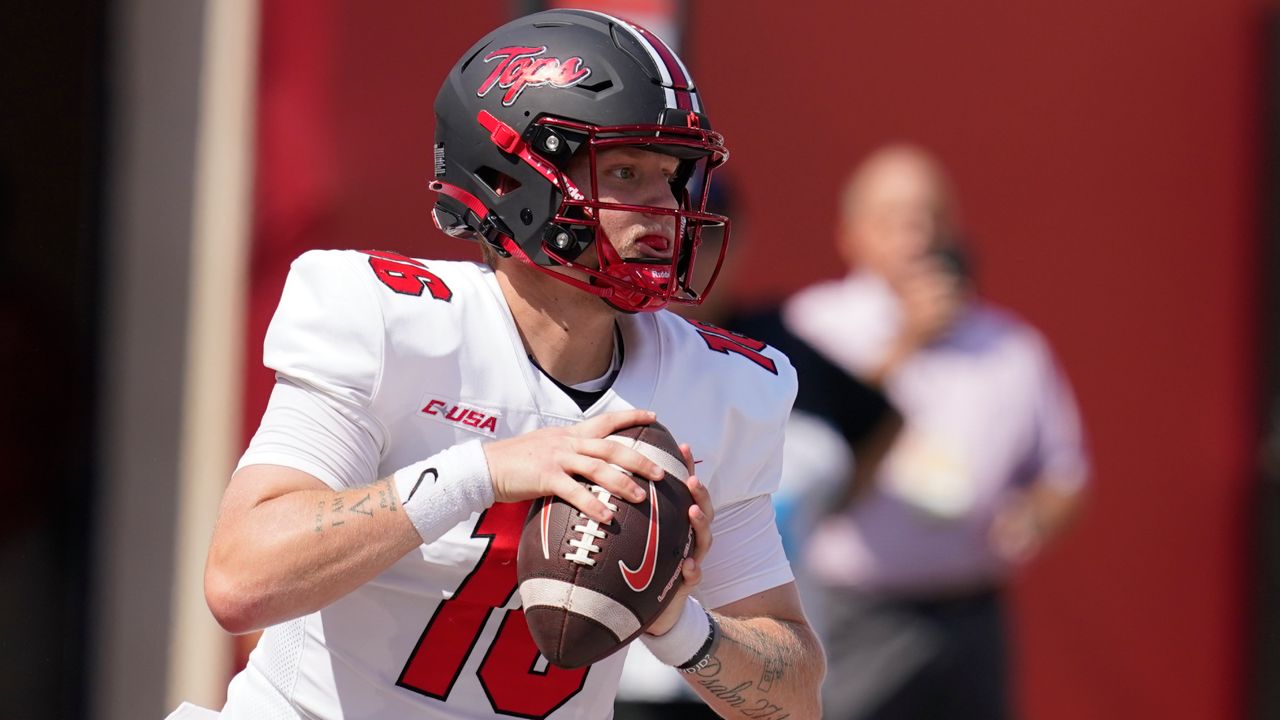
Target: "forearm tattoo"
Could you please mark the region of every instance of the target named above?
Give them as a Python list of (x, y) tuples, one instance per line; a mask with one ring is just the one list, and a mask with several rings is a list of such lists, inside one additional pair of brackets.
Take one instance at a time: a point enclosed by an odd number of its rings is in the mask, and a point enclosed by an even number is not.
[[(796, 664), (789, 657), (794, 651), (781, 646), (766, 633), (745, 623), (734, 623), (734, 638), (722, 635), (718, 638), (708, 663), (696, 673), (694, 681), (711, 695), (732, 708), (733, 712), (729, 717), (750, 718), (754, 720), (785, 720), (791, 717), (791, 712), (780, 704), (777, 698), (769, 695)], [(727, 643), (734, 643), (747, 652), (760, 658), (760, 674), (755, 677), (744, 677), (725, 668), (721, 659)]]
[(363, 489), (363, 493), (356, 493), (349, 496), (345, 493), (336, 493), (330, 498), (317, 501), (314, 519), (314, 532), (320, 534), (327, 530), (341, 527), (354, 516), (372, 517), (376, 512), (399, 512), (399, 504), (389, 479), (383, 479)]

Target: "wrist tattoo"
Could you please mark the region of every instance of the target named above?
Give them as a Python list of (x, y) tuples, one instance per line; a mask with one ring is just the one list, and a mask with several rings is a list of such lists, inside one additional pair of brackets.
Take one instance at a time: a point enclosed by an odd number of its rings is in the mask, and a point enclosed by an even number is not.
[(782, 677), (784, 664), (782, 660), (777, 658), (765, 658), (763, 665), (761, 677), (756, 687), (762, 692), (767, 692), (771, 689), (774, 682)]
[[(388, 512), (399, 512), (399, 504), (389, 480), (381, 480), (367, 490), (363, 496), (350, 503), (344, 494), (336, 493), (329, 499), (318, 501), (314, 518), (314, 532), (321, 535), (326, 528), (337, 528), (345, 524), (348, 516), (354, 514), (372, 518), (376, 510), (384, 510)], [(326, 508), (329, 514), (326, 519)]]
[(363, 506), (372, 498), (372, 493), (366, 493), (366, 495), (350, 507), (349, 511), (371, 517), (373, 513), (371, 509), (367, 509)]
[(393, 512), (397, 512), (397, 500), (390, 481), (385, 479), (380, 481), (376, 484), (379, 500), (379, 507)]
[(345, 503), (345, 498), (340, 494), (336, 494), (332, 500), (331, 513), (331, 527), (338, 527), (344, 524), (345, 520), (338, 519), (344, 509)]
[[(725, 636), (718, 637), (712, 652), (700, 666), (691, 674), (694, 682), (710, 695), (718, 700), (717, 706), (723, 714), (725, 706), (732, 711), (726, 717), (760, 720), (786, 720), (792, 716), (789, 711), (768, 696), (784, 675), (785, 668), (790, 664), (766, 633), (742, 624), (735, 624), (733, 637)], [(754, 680), (720, 676), (725, 668), (719, 655), (722, 648), (722, 640), (736, 643), (741, 649), (759, 658), (761, 665), (759, 677)]]

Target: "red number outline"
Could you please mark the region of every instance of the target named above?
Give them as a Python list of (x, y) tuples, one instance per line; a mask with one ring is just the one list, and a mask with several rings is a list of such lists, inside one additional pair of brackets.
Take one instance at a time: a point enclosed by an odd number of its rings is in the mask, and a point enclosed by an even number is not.
[(711, 350), (724, 354), (734, 353), (746, 358), (774, 375), (778, 375), (776, 363), (762, 352), (769, 345), (743, 335), (697, 320), (686, 318), (687, 322), (694, 326), (700, 336)]
[(370, 265), (380, 281), (390, 289), (399, 294), (421, 297), (425, 288), (434, 299), (446, 301), (451, 301), (453, 292), (438, 276), (428, 270), (421, 262), (396, 253), (381, 251), (361, 251), (368, 256)]
[[(460, 583), (452, 596), (439, 604), (426, 625), (397, 680), (397, 686), (445, 702), (469, 658), (476, 650), (480, 635), (495, 609), (505, 606), (516, 590), (515, 553), (522, 527), (532, 502), (495, 504), (480, 517), (471, 537), (489, 540), (477, 564)], [(584, 689), (589, 668), (567, 669), (549, 665), (542, 671), (534, 670), (540, 654), (530, 635), (521, 609), (507, 610), (477, 670), (480, 683), (495, 713), (527, 718), (545, 718)]]

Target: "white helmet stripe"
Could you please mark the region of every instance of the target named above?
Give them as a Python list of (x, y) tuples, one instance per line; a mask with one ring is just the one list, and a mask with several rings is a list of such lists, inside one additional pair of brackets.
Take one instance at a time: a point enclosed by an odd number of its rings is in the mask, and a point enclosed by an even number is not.
[[(662, 56), (652, 43), (629, 22), (617, 17), (596, 11), (586, 10), (580, 10), (580, 12), (586, 12), (606, 18), (611, 21), (631, 35), (645, 49), (660, 75), (665, 95), (666, 104), (668, 108), (675, 108), (679, 107), (674, 89), (672, 89), (673, 79)], [(694, 109), (700, 111), (696, 98), (694, 98)], [(693, 98), (694, 93), (687, 93)], [(685, 77), (689, 77), (686, 70)], [(680, 67), (683, 71), (683, 63)]]
[(677, 96), (677, 102), (683, 99), (689, 106), (679, 105), (680, 109), (701, 111), (700, 102), (693, 90), (693, 81), (687, 69), (677, 54), (658, 36), (648, 29), (638, 26), (631, 26), (636, 30), (648, 41), (649, 47), (657, 52), (661, 62), (665, 65), (665, 74), (671, 77), (671, 85), (679, 91), (683, 92), (683, 96)]
[[(693, 88), (693, 82), (692, 77), (679, 55), (672, 51), (671, 56), (679, 67), (685, 78), (689, 87)], [(697, 112), (702, 112), (698, 93), (691, 91), (687, 93), (692, 104), (692, 109)]]

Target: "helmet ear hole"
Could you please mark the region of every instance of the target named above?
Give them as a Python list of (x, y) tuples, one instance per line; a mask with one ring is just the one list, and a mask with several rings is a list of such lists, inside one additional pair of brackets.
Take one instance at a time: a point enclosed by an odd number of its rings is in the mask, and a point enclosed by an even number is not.
[(482, 181), (496, 196), (501, 197), (515, 191), (521, 187), (521, 183), (511, 176), (487, 166), (483, 166), (475, 172), (476, 177)]

